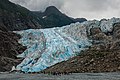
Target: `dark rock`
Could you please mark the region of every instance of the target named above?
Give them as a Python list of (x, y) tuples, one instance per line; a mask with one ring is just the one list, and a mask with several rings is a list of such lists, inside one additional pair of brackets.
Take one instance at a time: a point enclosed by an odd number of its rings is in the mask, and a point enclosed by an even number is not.
[(77, 18), (72, 20), (74, 20), (74, 22), (80, 22), (81, 23), (87, 21), (87, 19), (83, 18)]
[(115, 25), (114, 23), (112, 34), (113, 32), (113, 38), (116, 39), (120, 39), (120, 23), (116, 23)]
[(112, 30), (113, 35), (110, 35), (113, 37), (113, 41), (112, 44), (111, 49), (120, 49), (120, 23), (117, 23), (113, 25), (113, 32)]
[(20, 63), (22, 59), (17, 59), (16, 55), (17, 57), (17, 55), (22, 53), (22, 52), (27, 48), (23, 46), (16, 41), (20, 38), (20, 35), (18, 35), (12, 32), (8, 32), (0, 31), (0, 71), (10, 71), (11, 70), (13, 66), (15, 66)]
[(94, 35), (97, 34), (102, 33), (101, 29), (99, 28), (91, 28), (90, 31), (90, 35)]

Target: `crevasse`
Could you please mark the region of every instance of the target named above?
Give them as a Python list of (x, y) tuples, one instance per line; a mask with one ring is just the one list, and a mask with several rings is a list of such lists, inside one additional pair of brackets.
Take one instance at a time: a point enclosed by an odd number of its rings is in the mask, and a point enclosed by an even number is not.
[(75, 23), (70, 25), (64, 26), (60, 28), (58, 27), (54, 28), (42, 29), (32, 29), (20, 31), (15, 31), (15, 33), (17, 33), (21, 35), (22, 37), (19, 41), (22, 45), (27, 46), (27, 49), (21, 54), (16, 57), (20, 57), (25, 59), (14, 69), (19, 70), (26, 72), (38, 72), (47, 68), (55, 64), (69, 59), (77, 55), (80, 51), (85, 49), (92, 45), (91, 42), (92, 41), (88, 39), (87, 34), (91, 33), (90, 32), (90, 29), (94, 27), (100, 27), (103, 32), (111, 31), (112, 30), (112, 26), (115, 22), (116, 23), (120, 22), (120, 19), (118, 18), (111, 18), (113, 19), (106, 20), (104, 19), (100, 21), (95, 20), (91, 21), (87, 21), (82, 23)]

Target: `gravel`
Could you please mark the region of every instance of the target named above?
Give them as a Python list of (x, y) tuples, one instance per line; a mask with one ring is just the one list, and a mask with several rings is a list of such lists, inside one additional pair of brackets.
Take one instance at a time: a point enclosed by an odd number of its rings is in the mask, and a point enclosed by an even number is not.
[(15, 73), (9, 73), (11, 74), (7, 73), (4, 73), (0, 74), (0, 80), (120, 80), (120, 73), (75, 73), (68, 75), (55, 75), (41, 74), (29, 74)]

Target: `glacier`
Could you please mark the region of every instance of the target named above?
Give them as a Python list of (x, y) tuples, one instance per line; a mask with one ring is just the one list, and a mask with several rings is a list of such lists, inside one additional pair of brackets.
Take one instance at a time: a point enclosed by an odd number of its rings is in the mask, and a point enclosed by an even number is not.
[(88, 21), (82, 23), (76, 22), (78, 23), (73, 23), (70, 25), (65, 26), (61, 27), (50, 28), (46, 29), (31, 29), (20, 31), (13, 31), (16, 33), (21, 35), (22, 37), (19, 41), (23, 46), (27, 46), (27, 49), (21, 54), (16, 57), (24, 58), (24, 59), (15, 69), (15, 70), (19, 70), (23, 71), (27, 73), (28, 72), (38, 72), (43, 70), (55, 64), (69, 59), (77, 55), (83, 50), (88, 49), (92, 44), (92, 40), (90, 40), (89, 41), (88, 36), (90, 33), (90, 29), (94, 27), (99, 27), (103, 32), (112, 31), (113, 25), (115, 23), (116, 23), (120, 22), (120, 19), (118, 18), (113, 18), (111, 19), (105, 20), (107, 19), (103, 19), (100, 21), (96, 20)]

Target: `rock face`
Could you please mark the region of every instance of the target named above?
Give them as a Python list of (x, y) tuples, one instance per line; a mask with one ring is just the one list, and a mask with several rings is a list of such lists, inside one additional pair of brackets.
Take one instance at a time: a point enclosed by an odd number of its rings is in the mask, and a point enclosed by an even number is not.
[(11, 70), (13, 66), (15, 66), (21, 62), (21, 59), (18, 59), (16, 56), (21, 53), (27, 48), (25, 47), (24, 47), (20, 44), (18, 42), (19, 37), (20, 39), (20, 35), (18, 35), (12, 32), (5, 32), (0, 30), (0, 71), (3, 71), (1, 72), (6, 71), (10, 71)]
[(16, 30), (22, 30), (32, 28), (41, 28), (41, 26), (36, 19), (32, 13), (32, 12), (23, 7), (19, 6), (21, 5), (17, 5), (13, 3), (12, 3), (8, 0), (2, 0), (4, 1), (0, 1), (0, 25), (2, 25), (7, 29), (11, 31)]
[[(100, 58), (104, 59), (106, 59), (101, 57), (109, 57), (115, 54), (113, 53), (112, 55), (111, 52), (107, 55), (108, 52), (107, 51), (110, 51), (118, 50), (120, 46), (118, 45), (119, 41), (118, 37), (112, 35), (115, 35), (119, 33), (119, 25), (120, 19), (118, 18), (111, 18), (113, 19), (106, 20), (96, 21), (98, 20), (89, 21), (81, 23), (77, 23), (66, 26), (64, 26), (60, 28), (59, 27), (47, 29), (39, 29), (31, 30), (33, 29), (21, 31), (17, 32), (16, 33), (20, 34), (22, 37), (19, 42), (25, 46), (27, 46), (27, 50), (25, 51), (20, 55), (17, 56), (20, 57), (25, 58), (16, 68), (16, 70), (21, 70), (25, 72), (38, 72), (47, 68), (55, 64), (60, 62), (65, 61), (77, 55), (83, 50), (87, 48), (89, 48), (91, 52), (90, 53), (86, 52), (89, 55), (92, 55), (92, 51), (98, 51), (98, 53), (95, 53), (95, 56), (100, 56)], [(93, 56), (91, 56), (89, 61), (91, 60), (93, 63), (95, 57), (91, 58)], [(103, 55), (101, 51), (104, 51), (105, 51), (105, 53), (103, 52)], [(115, 59), (119, 59), (118, 57)], [(118, 53), (114, 53), (116, 54)], [(85, 55), (84, 57), (86, 57)], [(114, 55), (113, 57), (115, 57)], [(50, 70), (52, 70), (51, 68)], [(108, 56), (105, 56), (106, 55)]]

